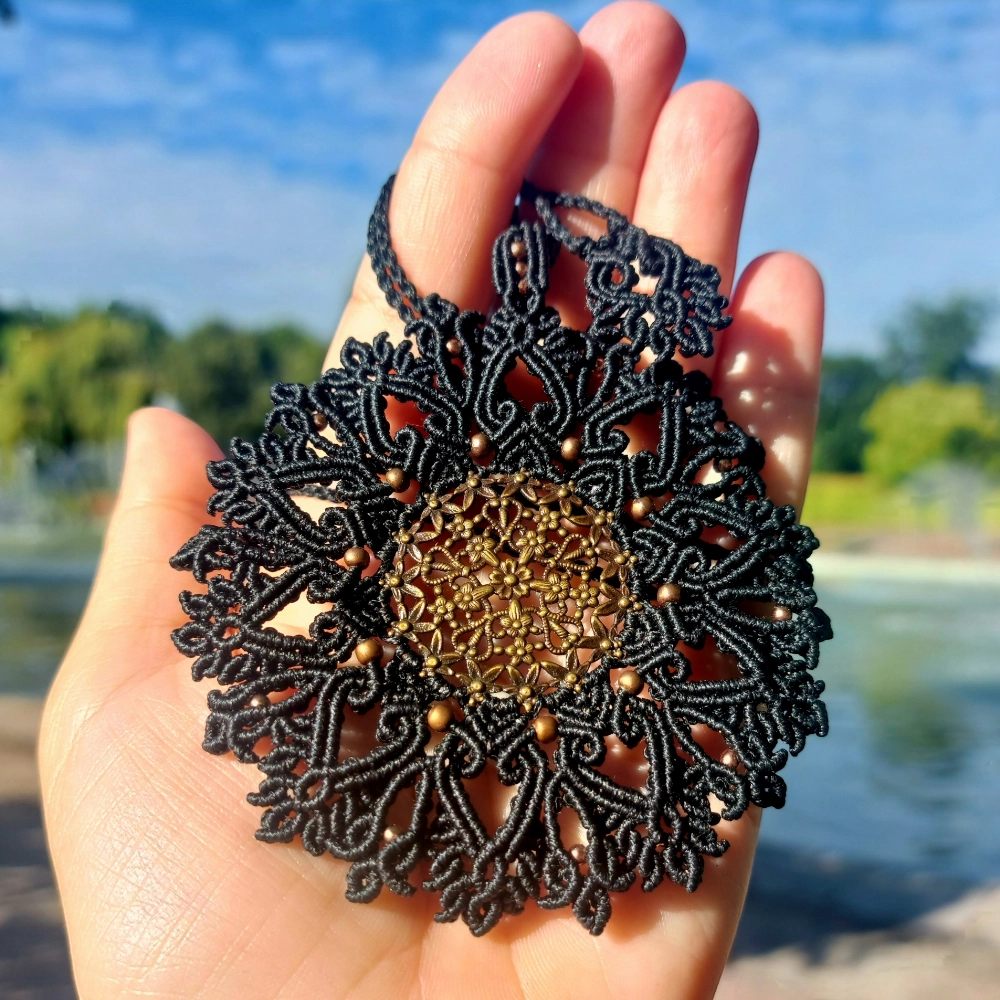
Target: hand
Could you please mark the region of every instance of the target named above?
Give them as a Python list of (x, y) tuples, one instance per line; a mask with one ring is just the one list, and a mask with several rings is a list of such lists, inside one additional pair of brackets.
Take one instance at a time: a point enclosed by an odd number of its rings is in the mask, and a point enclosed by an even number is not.
[[(433, 923), (434, 898), (422, 892), (404, 901), (387, 893), (366, 907), (344, 900), (345, 863), (309, 855), (298, 845), (264, 846), (253, 839), (258, 813), (243, 798), (258, 782), (252, 769), (201, 751), (206, 689), (190, 680), (190, 663), (173, 648), (169, 632), (185, 621), (175, 594), (188, 583), (166, 561), (206, 519), (205, 463), (221, 455), (208, 435), (180, 415), (150, 408), (131, 418), (125, 475), (90, 603), (50, 694), (42, 732), (41, 765), (47, 824), (81, 998), (246, 997), (456, 997), (711, 997), (731, 946), (748, 880), (758, 821), (756, 809), (719, 831), (733, 846), (721, 860), (707, 860), (704, 882), (694, 895), (668, 883), (650, 894), (633, 891), (613, 898), (614, 916), (602, 937), (590, 937), (566, 910), (548, 915), (534, 908), (476, 940), (462, 923)], [(525, 174), (539, 185), (593, 196), (720, 269), (725, 294), (732, 286), (741, 216), (757, 137), (756, 117), (744, 97), (724, 85), (700, 82), (669, 96), (685, 51), (681, 30), (669, 15), (653, 4), (622, 3), (601, 10), (578, 35), (554, 16), (528, 13), (501, 24), (482, 40), (439, 92), (401, 166), (392, 199), (391, 230), (400, 261), (422, 294), (433, 290), (465, 307), (484, 309), (491, 300), (489, 253)], [(779, 252), (752, 262), (733, 293), (733, 322), (704, 366), (731, 417), (762, 439), (770, 454), (763, 474), (775, 501), (800, 505), (805, 492), (816, 408), (822, 321), (822, 287), (814, 269), (798, 256)], [(400, 329), (365, 260), (327, 360), (336, 364), (344, 338)], [(569, 324), (584, 325), (582, 302), (556, 290), (551, 298)]]

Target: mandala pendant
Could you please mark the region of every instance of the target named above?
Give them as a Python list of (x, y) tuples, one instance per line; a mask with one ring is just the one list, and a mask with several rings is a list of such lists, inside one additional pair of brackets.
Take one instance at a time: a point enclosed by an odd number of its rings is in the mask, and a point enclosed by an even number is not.
[[(230, 458), (208, 465), (215, 522), (185, 544), (171, 564), (194, 575), (204, 592), (180, 594), (190, 621), (173, 634), (198, 679), (213, 678), (204, 748), (257, 765), (265, 777), (248, 801), (264, 809), (257, 837), (349, 860), (347, 898), (370, 902), (384, 889), (407, 896), (421, 887), (440, 896), (439, 921), (463, 920), (479, 936), (532, 900), (547, 910), (566, 906), (595, 935), (608, 923), (612, 893), (671, 880), (693, 891), (701, 880), (705, 858), (726, 852), (716, 824), (741, 817), (748, 805), (782, 806), (784, 763), (827, 728), (821, 682), (811, 676), (830, 621), (816, 606), (808, 557), (818, 543), (789, 508), (768, 501), (762, 480), (763, 448), (727, 417), (704, 374), (684, 371), (676, 358), (712, 354), (712, 333), (728, 325), (717, 271), (591, 200), (524, 187), (515, 224), (495, 241), (492, 270), (500, 304), (488, 317), (418, 293), (400, 269), (388, 237), (389, 180), (370, 222), (368, 248), (380, 287), (406, 323), (403, 341), (347, 342), (340, 363), (311, 386), (277, 384), (264, 432), (256, 443), (233, 440)], [(569, 330), (545, 301), (549, 269), (561, 247), (585, 261), (589, 329)], [(574, 208), (606, 220), (607, 234), (596, 239), (570, 233), (555, 209)], [(535, 379), (543, 399), (525, 406), (507, 386), (516, 369)], [(394, 430), (386, 411), (400, 403), (420, 418)], [(655, 428), (653, 451), (632, 446), (638, 426)], [(626, 781), (612, 759), (629, 754), (640, 763)], [(366, 718), (371, 720), (367, 748), (354, 745)], [(505, 797), (507, 810), (493, 817), (489, 807)]]

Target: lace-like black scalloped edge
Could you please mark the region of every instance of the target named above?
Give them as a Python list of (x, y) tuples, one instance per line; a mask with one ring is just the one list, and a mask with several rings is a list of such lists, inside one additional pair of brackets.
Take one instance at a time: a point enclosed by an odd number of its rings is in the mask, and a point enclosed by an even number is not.
[[(727, 418), (706, 376), (683, 370), (674, 357), (712, 354), (712, 333), (729, 325), (717, 271), (595, 201), (524, 187), (513, 225), (496, 240), (492, 262), (499, 304), (489, 317), (419, 293), (401, 270), (388, 237), (389, 179), (368, 226), (368, 249), (379, 285), (407, 326), (398, 345), (382, 332), (372, 343), (346, 342), (340, 364), (311, 385), (275, 385), (264, 431), (256, 443), (233, 439), (230, 458), (208, 464), (216, 523), (204, 526), (171, 560), (206, 588), (180, 597), (190, 621), (173, 634), (178, 649), (194, 659), (194, 679), (213, 678), (204, 749), (257, 765), (265, 777), (249, 801), (263, 809), (258, 838), (269, 843), (300, 839), (308, 851), (349, 860), (347, 898), (368, 903), (383, 889), (410, 896), (421, 864), (423, 889), (440, 894), (439, 921), (462, 919), (479, 936), (534, 898), (543, 909), (569, 906), (591, 933), (601, 933), (611, 913), (611, 896), (638, 881), (648, 891), (667, 878), (693, 891), (702, 878), (704, 859), (726, 852), (715, 824), (740, 817), (749, 803), (781, 807), (786, 792), (781, 767), (827, 726), (821, 682), (813, 678), (820, 642), (832, 636), (828, 617), (816, 607), (808, 556), (818, 543), (789, 507), (772, 504), (760, 479), (763, 447)], [(515, 700), (488, 698), (451, 725), (431, 751), (426, 713), (455, 690), (442, 676), (420, 676), (421, 659), (402, 641), (386, 663), (345, 666), (360, 641), (389, 638), (394, 616), (381, 578), (394, 556), (393, 534), (419, 519), (425, 497), (458, 486), (472, 470), (509, 475), (521, 470), (554, 484), (572, 480), (582, 500), (615, 515), (615, 541), (639, 557), (629, 581), (644, 603), (625, 619), (622, 660), (605, 659), (573, 690), (561, 687), (538, 700), (558, 720), (559, 738), (550, 760)], [(585, 261), (589, 330), (568, 330), (545, 301), (551, 267), (561, 247)], [(464, 784), (493, 760), (499, 782), (517, 788), (505, 821), (494, 831), (479, 818)], [(610, 735), (644, 751), (649, 773), (644, 788), (621, 786), (600, 769)], [(377, 714), (377, 747), (360, 758), (342, 757), (341, 736), (346, 710)], [(681, 646), (701, 650), (709, 639), (739, 664), (739, 677), (697, 681)], [(317, 607), (307, 635), (284, 634), (268, 624), (279, 611), (303, 596)], [(546, 400), (524, 408), (509, 392), (504, 379), (518, 361), (543, 385)], [(628, 455), (625, 427), (639, 414), (659, 414), (657, 449)], [(571, 234), (556, 209), (579, 209), (605, 220), (608, 233), (596, 239)], [(389, 430), (385, 399), (415, 403), (426, 416), (423, 426)], [(562, 842), (561, 811), (575, 811), (586, 834), (585, 857), (574, 857)], [(735, 756), (728, 764), (709, 755), (691, 730), (698, 725), (715, 730)], [(347, 549), (363, 545), (382, 561), (374, 576), (338, 563)], [(383, 480), (391, 468), (418, 482), (422, 495), (408, 505)], [(609, 670), (635, 667), (649, 694), (641, 698), (609, 682)], [(621, 514), (633, 497), (667, 496), (664, 506), (639, 522)], [(704, 540), (706, 526), (722, 527), (740, 543), (732, 550)], [(681, 600), (660, 607), (655, 590), (666, 580), (681, 585)], [(469, 437), (478, 431), (489, 438), (489, 461), (470, 458)], [(302, 510), (296, 496), (333, 500), (316, 521)], [(781, 620), (748, 610), (756, 602), (789, 610)], [(565, 461), (560, 447), (569, 435), (579, 439), (579, 458)], [(656, 281), (651, 295), (636, 290), (641, 276)], [(722, 477), (706, 483), (702, 470), (714, 464)], [(521, 258), (510, 253), (515, 239), (525, 244)]]

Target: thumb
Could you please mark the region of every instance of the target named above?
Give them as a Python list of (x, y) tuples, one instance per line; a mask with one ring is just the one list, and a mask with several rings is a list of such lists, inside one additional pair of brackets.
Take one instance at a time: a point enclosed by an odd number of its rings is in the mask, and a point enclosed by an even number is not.
[(148, 408), (133, 413), (128, 426), (126, 458), (120, 492), (109, 525), (95, 582), (79, 628), (61, 667), (54, 688), (73, 680), (97, 685), (88, 693), (100, 703), (102, 695), (132, 680), (140, 680), (177, 657), (169, 632), (186, 620), (176, 597), (184, 581), (167, 563), (171, 555), (208, 520), (205, 507), (212, 490), (205, 474), (205, 463), (223, 457), (219, 448), (207, 433), (187, 418), (166, 409)]

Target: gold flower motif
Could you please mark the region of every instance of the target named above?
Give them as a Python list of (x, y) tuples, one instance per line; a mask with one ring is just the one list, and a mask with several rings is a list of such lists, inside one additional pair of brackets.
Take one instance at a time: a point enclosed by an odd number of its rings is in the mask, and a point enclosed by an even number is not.
[(494, 566), (498, 565), (498, 560), (494, 552), (497, 543), (496, 539), (481, 535), (473, 535), (468, 541), (465, 547), (466, 556), (469, 562), (470, 569), (477, 569), (487, 563)]
[(543, 507), (534, 514), (535, 529), (540, 535), (544, 535), (552, 531), (557, 531), (560, 526), (560, 521), (561, 517), (559, 512), (550, 508)]
[(572, 484), (555, 485), (541, 482), (524, 473), (471, 478), (452, 493), (428, 497), (419, 522), (396, 535), (400, 546), (383, 579), (397, 614), (395, 634), (422, 658), (424, 673), (441, 674), (462, 687), (470, 707), (492, 696), (514, 697), (525, 711), (532, 711), (539, 694), (559, 686), (581, 691), (584, 675), (607, 657), (617, 660), (623, 655), (618, 635), (626, 614), (640, 605), (625, 581), (634, 557), (621, 549), (611, 533), (612, 515), (589, 507), (575, 495)]
[(479, 611), (487, 606), (487, 599), (493, 592), (492, 586), (477, 586), (468, 580), (454, 592), (454, 603), (463, 612)]
[(493, 620), (499, 628), (498, 634), (521, 638), (527, 636), (532, 627), (532, 618), (523, 610), (519, 599), (513, 598), (506, 611)]
[(428, 605), (427, 611), (433, 618), (435, 625), (439, 625), (443, 620), (452, 620), (456, 606), (455, 602), (439, 595), (435, 600)]
[(525, 565), (520, 565), (512, 559), (504, 559), (490, 574), (490, 582), (494, 589), (494, 593), (499, 597), (509, 600), (514, 596), (523, 596), (527, 594), (534, 575), (530, 567)]

